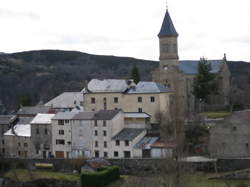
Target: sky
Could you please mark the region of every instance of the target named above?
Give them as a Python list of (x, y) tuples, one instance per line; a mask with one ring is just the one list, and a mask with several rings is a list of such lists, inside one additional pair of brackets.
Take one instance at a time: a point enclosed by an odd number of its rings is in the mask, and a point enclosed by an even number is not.
[(105, 55), (126, 56), (143, 59), (154, 60), (158, 60), (159, 56), (159, 43), (157, 35), (160, 29), (167, 6), (179, 36), (178, 42), (179, 48), (179, 56), (181, 60), (194, 60), (204, 57), (208, 59), (221, 59), (226, 52), (228, 60), (237, 60), (250, 61), (250, 0), (168, 0), (168, 4), (165, 0), (73, 0), (0, 0), (0, 23), (1, 27), (0, 32), (0, 52), (7, 52), (7, 53), (31, 50), (50, 49), (73, 50), (94, 54)]

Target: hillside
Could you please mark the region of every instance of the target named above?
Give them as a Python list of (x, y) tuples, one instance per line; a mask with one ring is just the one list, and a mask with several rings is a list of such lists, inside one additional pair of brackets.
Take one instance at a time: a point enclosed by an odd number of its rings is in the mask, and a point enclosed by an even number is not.
[[(105, 56), (95, 55), (74, 51), (48, 50), (40, 50), (38, 51), (31, 51), (8, 54), (4, 53), (0, 53), (0, 114), (1, 112), (1, 101), (8, 111), (11, 111), (17, 109), (21, 100), (24, 100), (33, 105), (41, 101), (45, 102), (62, 92), (69, 91), (80, 91), (85, 85), (87, 81), (93, 78), (129, 78), (132, 67), (136, 64), (139, 69), (142, 80), (151, 80), (151, 71), (158, 66), (158, 61), (149, 61), (126, 57)], [(231, 61), (227, 63), (233, 76), (234, 92), (236, 98), (241, 98), (237, 100), (238, 104), (246, 104), (250, 105), (250, 100), (247, 99), (250, 92), (250, 63), (242, 62), (235, 62)]]
[(93, 78), (129, 78), (131, 70), (134, 64), (136, 64), (140, 70), (141, 78), (143, 80), (151, 80), (151, 70), (157, 67), (158, 62), (135, 59), (133, 58), (109, 56), (93, 55), (75, 51), (45, 50), (39, 51), (31, 51), (8, 54), (0, 54), (0, 100), (8, 111), (15, 109), (19, 106), (19, 102), (24, 99), (29, 100), (31, 99), (30, 103), (35, 104), (40, 101), (46, 101), (64, 91), (80, 91), (84, 86), (85, 82)]

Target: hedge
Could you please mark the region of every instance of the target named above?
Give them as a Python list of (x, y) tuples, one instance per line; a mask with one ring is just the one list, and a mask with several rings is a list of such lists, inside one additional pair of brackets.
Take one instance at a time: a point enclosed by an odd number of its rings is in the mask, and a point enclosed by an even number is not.
[(95, 172), (83, 172), (81, 175), (81, 181), (82, 187), (103, 187), (108, 184), (120, 178), (120, 174), (119, 169), (117, 166), (110, 166), (112, 167), (108, 167), (103, 170)]

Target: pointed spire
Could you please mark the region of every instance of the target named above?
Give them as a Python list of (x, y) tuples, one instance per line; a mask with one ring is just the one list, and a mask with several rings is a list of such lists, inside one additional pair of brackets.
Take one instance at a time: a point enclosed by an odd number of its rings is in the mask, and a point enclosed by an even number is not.
[(160, 32), (159, 31), (158, 37), (171, 36), (178, 36), (178, 33), (177, 33), (171, 18), (168, 11), (168, 6), (166, 12), (166, 13), (164, 18)]

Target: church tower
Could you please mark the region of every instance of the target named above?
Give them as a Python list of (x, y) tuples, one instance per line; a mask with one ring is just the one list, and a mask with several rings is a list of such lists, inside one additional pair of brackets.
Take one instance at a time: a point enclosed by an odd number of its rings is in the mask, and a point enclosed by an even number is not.
[(177, 33), (169, 13), (168, 9), (167, 8), (165, 15), (161, 28), (161, 29), (158, 35), (159, 39), (160, 57), (159, 56), (160, 64), (160, 68), (166, 70), (171, 67), (169, 66), (175, 65), (173, 66), (178, 66), (179, 61), (178, 52), (178, 33)]

